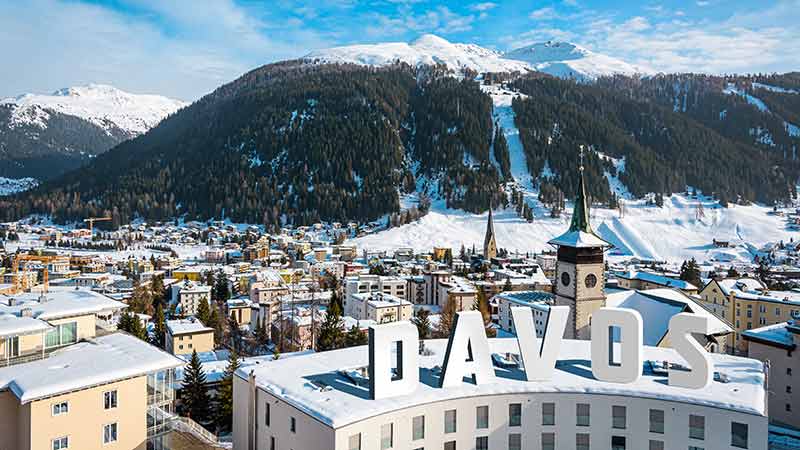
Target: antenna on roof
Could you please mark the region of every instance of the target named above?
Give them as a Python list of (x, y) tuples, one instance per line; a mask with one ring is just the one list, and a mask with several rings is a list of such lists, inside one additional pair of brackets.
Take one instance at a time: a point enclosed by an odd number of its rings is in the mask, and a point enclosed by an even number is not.
[(582, 173), (584, 170), (584, 162), (583, 164), (584, 156), (584, 146), (585, 145), (581, 144), (579, 146), (579, 154), (580, 162), (579, 169)]

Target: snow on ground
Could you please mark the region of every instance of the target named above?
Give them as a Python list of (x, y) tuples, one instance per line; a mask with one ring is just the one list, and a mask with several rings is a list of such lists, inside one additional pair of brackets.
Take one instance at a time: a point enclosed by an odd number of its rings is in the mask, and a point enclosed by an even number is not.
[[(800, 235), (787, 229), (784, 218), (767, 214), (772, 208), (759, 205), (720, 207), (706, 198), (703, 202), (703, 217), (698, 218), (698, 201), (681, 194), (665, 197), (663, 208), (647, 205), (645, 200), (623, 201), (624, 217), (619, 217), (619, 211), (594, 207), (590, 210), (593, 228), (606, 240), (616, 246), (609, 253), (611, 261), (632, 258), (664, 260), (677, 263), (692, 257), (702, 261), (709, 260), (751, 262), (754, 250), (769, 242), (796, 240)], [(434, 246), (450, 246), (456, 251), (461, 247), (482, 249), (488, 213), (476, 214), (445, 208), (442, 202), (434, 202), (429, 214), (416, 222), (349, 241), (367, 250), (393, 250), (398, 247), (411, 247), (419, 251), (431, 251)], [(494, 224), (498, 246), (513, 252), (539, 252), (553, 248), (546, 242), (566, 230), (571, 216), (571, 204), (560, 219), (538, 214), (532, 224), (520, 218), (512, 208), (494, 211)], [(715, 248), (712, 243), (714, 239), (731, 241), (732, 248)]]
[(727, 87), (723, 89), (723, 93), (730, 95), (737, 95), (741, 96), (745, 98), (749, 104), (756, 106), (760, 111), (765, 112), (769, 112), (769, 110), (765, 103), (756, 97), (753, 96), (740, 89), (733, 83), (728, 83)]
[(6, 196), (31, 189), (37, 186), (39, 182), (35, 179), (29, 177), (16, 179), (10, 178), (0, 177), (0, 196)]
[(795, 94), (800, 93), (797, 90), (781, 88), (781, 87), (764, 84), (756, 82), (752, 82), (752, 87), (757, 89), (759, 88), (778, 93)]
[(612, 175), (609, 171), (604, 171), (604, 175), (608, 182), (611, 191), (616, 194), (618, 198), (631, 199), (634, 197), (619, 178), (619, 174), (625, 172), (625, 157), (619, 158), (615, 158), (597, 151), (598, 156), (603, 159), (609, 160), (614, 166), (617, 172), (617, 175)]
[(46, 111), (55, 111), (62, 114), (77, 116), (103, 128), (108, 131), (112, 125), (134, 134), (142, 134), (159, 123), (163, 118), (185, 106), (185, 102), (156, 95), (144, 95), (127, 93), (111, 86), (98, 84), (60, 89), (51, 95), (25, 94), (17, 97), (0, 100), (0, 104), (11, 104), (16, 105), (11, 118), (12, 124), (32, 124), (45, 129), (49, 115)]
[(604, 55), (595, 53), (578, 45), (567, 42), (560, 42), (548, 41), (513, 50), (503, 55), (505, 58), (527, 62), (538, 71), (544, 72), (562, 78), (575, 78), (581, 80), (593, 80), (601, 76), (614, 75), (631, 75), (651, 72), (651, 70), (635, 66), (618, 59)]

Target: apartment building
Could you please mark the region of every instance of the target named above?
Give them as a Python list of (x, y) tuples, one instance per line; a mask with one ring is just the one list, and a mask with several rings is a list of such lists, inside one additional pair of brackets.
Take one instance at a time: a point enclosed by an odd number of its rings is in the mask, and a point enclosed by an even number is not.
[(211, 286), (200, 284), (193, 281), (184, 281), (186, 282), (176, 283), (171, 286), (173, 302), (178, 306), (182, 314), (188, 316), (196, 314), (201, 301), (211, 301)]
[(378, 323), (383, 323), (394, 322), (400, 320), (410, 320), (413, 314), (413, 305), (405, 299), (381, 292), (369, 292), (367, 293), (359, 293), (349, 294), (344, 301), (344, 315), (351, 317), (357, 320), (369, 320)]
[[(552, 382), (527, 382), (518, 366), (497, 369), (495, 382), (478, 385), (467, 383), (451, 388), (439, 388), (436, 382), (420, 382), (412, 393), (375, 400), (371, 399), (363, 368), (368, 364), (368, 349), (359, 347), (295, 357), (237, 371), (234, 380), (233, 448), (253, 450), (292, 449), (314, 450), (457, 449), (532, 449), (695, 450), (767, 450), (767, 425), (763, 365), (754, 360), (722, 354), (710, 355), (728, 382), (714, 381), (707, 389), (693, 390), (666, 385), (666, 373), (659, 369), (661, 362), (680, 360), (674, 350), (650, 347), (642, 349), (648, 364), (640, 380), (627, 385), (596, 381), (590, 369), (590, 341), (563, 341)], [(446, 341), (426, 341), (426, 346), (433, 355), (419, 357), (420, 371), (436, 378), (446, 350)], [(512, 339), (493, 339), (489, 342), (491, 354), (500, 355), (518, 352), (517, 342)]]
[(771, 395), (769, 401), (770, 408), (769, 412), (770, 420), (780, 425), (787, 425), (800, 430), (800, 351), (800, 318), (793, 320), (742, 332), (742, 338), (748, 342), (748, 356), (769, 364), (769, 386)]
[(149, 438), (154, 438), (165, 415), (171, 413), (173, 398), (170, 381), (175, 368), (182, 366), (184, 362), (134, 337), (121, 333), (114, 333), (76, 344), (51, 354), (46, 358), (0, 369), (0, 448), (27, 450), (56, 449), (146, 449)]
[(196, 318), (191, 317), (187, 319), (170, 320), (166, 321), (166, 330), (165, 349), (174, 355), (190, 354), (197, 350), (198, 353), (214, 351), (214, 330), (206, 326)]
[(540, 291), (509, 291), (495, 295), (492, 299), (492, 303), (496, 305), (498, 313), (497, 323), (502, 330), (512, 334), (516, 334), (513, 323), (511, 307), (524, 306), (532, 309), (535, 331), (538, 337), (543, 336), (547, 325), (550, 307), (554, 302), (554, 296), (552, 293)]
[(349, 296), (353, 294), (376, 293), (382, 293), (403, 299), (407, 299), (407, 282), (404, 278), (391, 276), (385, 276), (361, 274), (361, 275), (347, 277), (344, 282), (345, 288), (345, 295)]

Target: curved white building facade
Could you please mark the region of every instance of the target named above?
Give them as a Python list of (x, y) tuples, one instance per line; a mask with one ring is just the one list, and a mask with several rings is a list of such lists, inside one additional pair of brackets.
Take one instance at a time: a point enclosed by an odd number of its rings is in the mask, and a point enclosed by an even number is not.
[(725, 355), (711, 355), (719, 375), (708, 389), (697, 390), (668, 386), (666, 373), (659, 370), (664, 361), (683, 363), (672, 349), (646, 347), (643, 375), (636, 383), (620, 384), (596, 381), (591, 372), (590, 343), (586, 341), (563, 341), (553, 380), (546, 382), (525, 381), (522, 371), (514, 362), (518, 349), (516, 339), (490, 339), (497, 382), (475, 386), (466, 379), (461, 387), (439, 388), (438, 378), (447, 341), (426, 341), (429, 354), (419, 356), (420, 384), (413, 394), (377, 400), (370, 399), (368, 382), (360, 369), (368, 364), (367, 346), (277, 360), (247, 373), (240, 371), (234, 381), (234, 448), (251, 450), (418, 450), (518, 450), (597, 450), (700, 450), (767, 449), (767, 426), (763, 369), (759, 361)]

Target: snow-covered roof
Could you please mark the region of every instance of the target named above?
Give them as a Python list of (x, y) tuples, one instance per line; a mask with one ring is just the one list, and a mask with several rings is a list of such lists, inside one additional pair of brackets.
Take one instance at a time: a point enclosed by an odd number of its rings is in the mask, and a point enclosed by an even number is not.
[(644, 344), (654, 346), (659, 344), (668, 331), (670, 319), (675, 315), (682, 312), (691, 312), (709, 318), (711, 325), (711, 335), (725, 334), (733, 332), (733, 328), (696, 302), (681, 292), (673, 289), (664, 288), (648, 290), (622, 291), (609, 294), (606, 299), (606, 306), (611, 307), (629, 308), (638, 311), (643, 318)]
[(751, 278), (727, 278), (722, 280), (718, 280), (717, 283), (725, 296), (730, 295), (732, 290), (745, 291), (756, 291), (765, 289), (764, 284), (759, 280)]
[[(443, 364), (447, 340), (427, 340), (426, 347), (432, 354), (419, 356), (419, 366), (424, 368), (419, 385), (413, 393), (381, 400), (369, 400), (369, 386), (355, 385), (351, 380), (339, 374), (338, 370), (351, 370), (368, 366), (368, 348), (364, 346), (325, 352), (274, 361), (251, 369), (237, 371), (237, 375), (245, 380), (252, 369), (258, 387), (278, 397), (330, 426), (337, 428), (374, 416), (432, 402), (487, 395), (526, 393), (569, 393), (621, 395), (653, 399), (684, 402), (763, 415), (765, 411), (764, 375), (762, 363), (755, 360), (720, 354), (710, 354), (711, 358), (729, 379), (728, 383), (714, 382), (706, 389), (694, 390), (669, 386), (665, 381), (665, 376), (645, 370), (640, 380), (629, 384), (620, 384), (597, 381), (590, 373), (590, 341), (566, 340), (562, 342), (558, 363), (551, 381), (545, 382), (527, 382), (518, 368), (496, 370), (497, 378), (495, 383), (478, 385), (467, 383), (451, 388), (439, 388), (432, 369)], [(644, 347), (644, 358), (651, 361), (667, 361), (683, 364), (687, 363), (672, 349)], [(490, 339), (490, 349), (495, 354), (518, 353), (518, 345), (515, 339)], [(318, 385), (327, 385), (333, 389), (320, 390)]]
[(181, 366), (183, 361), (135, 337), (122, 333), (114, 333), (85, 342), (81, 342), (52, 353), (49, 358), (33, 362), (11, 366), (0, 369), (0, 389), (7, 389), (14, 393), (22, 404), (42, 398), (113, 382), (119, 380), (143, 375)]
[(533, 308), (549, 311), (549, 303), (553, 301), (554, 297), (552, 293), (541, 291), (507, 291), (495, 295), (492, 299), (507, 301), (522, 306), (527, 306)]
[(171, 335), (187, 334), (192, 333), (196, 333), (208, 331), (213, 331), (213, 329), (206, 326), (199, 320), (192, 317), (193, 318), (170, 320), (165, 321), (168, 330)]
[(667, 287), (671, 287), (684, 290), (697, 290), (696, 286), (686, 281), (652, 273), (651, 272), (630, 270), (625, 272), (616, 273), (616, 277), (632, 280), (640, 280)]
[(588, 233), (584, 231), (568, 231), (563, 234), (555, 238), (551, 239), (548, 243), (555, 246), (564, 246), (578, 248), (607, 247), (611, 247), (611, 244), (592, 233)]
[[(229, 356), (227, 351), (218, 351), (214, 352), (206, 352), (198, 353), (198, 356), (201, 361), (202, 367), (206, 375), (206, 383), (212, 383), (220, 382), (223, 379), (225, 371), (228, 365), (228, 358)], [(256, 356), (243, 358), (239, 359), (240, 368), (245, 370), (274, 360), (274, 354)], [(177, 356), (183, 361), (184, 365), (176, 369), (175, 374), (175, 383), (177, 388), (182, 384), (185, 367), (191, 357), (191, 354)], [(289, 358), (314, 353), (314, 350), (304, 350), (304, 351), (281, 353), (279, 359)]]
[(41, 320), (30, 317), (21, 317), (11, 314), (0, 314), (0, 337), (16, 336), (36, 333), (45, 331), (51, 328), (47, 323)]
[[(12, 296), (0, 295), (0, 313), (6, 313), (21, 316), (24, 309), (30, 309), (32, 317), (42, 320), (52, 320), (64, 317), (71, 317), (90, 314), (107, 313), (120, 310), (129, 307), (123, 303), (112, 299), (104, 295), (90, 290), (84, 289), (53, 287), (45, 296), (46, 301), (41, 301), (41, 295), (37, 293), (26, 293), (16, 294)], [(13, 306), (8, 304), (11, 298), (15, 299)]]
[(792, 349), (798, 347), (795, 342), (795, 338), (800, 339), (800, 323), (788, 322), (782, 322), (780, 323), (766, 326), (754, 329), (743, 331), (742, 336), (746, 339)]

